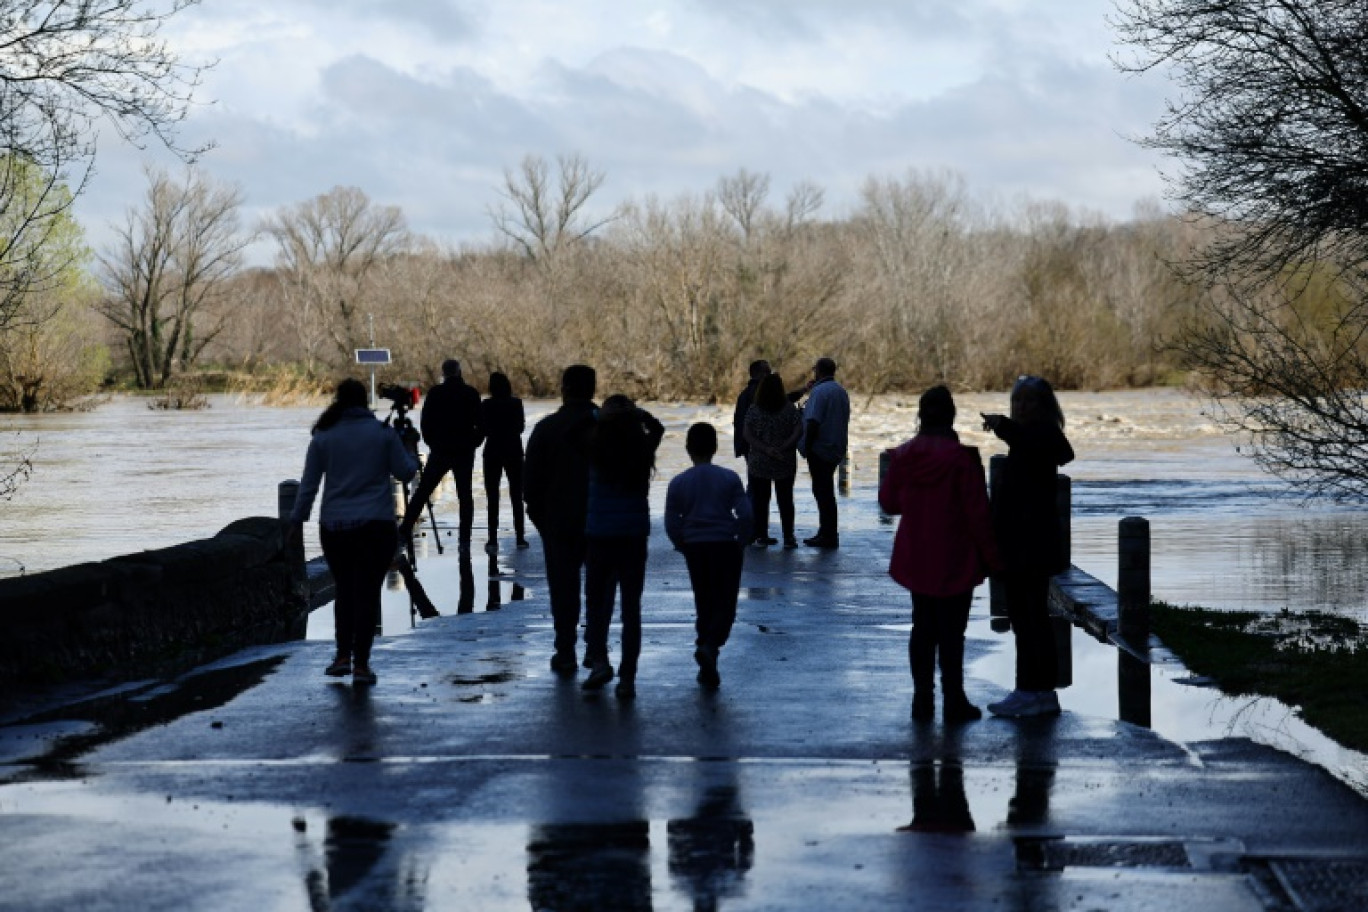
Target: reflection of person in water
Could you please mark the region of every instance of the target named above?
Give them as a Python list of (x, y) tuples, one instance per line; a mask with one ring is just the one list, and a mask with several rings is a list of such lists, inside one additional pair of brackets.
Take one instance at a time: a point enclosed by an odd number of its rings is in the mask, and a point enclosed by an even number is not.
[(717, 910), (721, 899), (740, 895), (745, 874), (752, 866), (754, 853), (753, 824), (740, 806), (736, 784), (712, 786), (705, 791), (692, 817), (668, 821), (669, 871), (677, 883), (691, 895), (695, 910)]
[(405, 866), (386, 872), (381, 864), (396, 825), (359, 817), (337, 816), (329, 819), (323, 847), (324, 861), (323, 868), (313, 867), (304, 878), (312, 912), (326, 912), (334, 908), (382, 908), (399, 912), (418, 912), (426, 907), (425, 885), (427, 877), (420, 871), (413, 871)]
[(911, 764), (911, 779), (913, 806), (913, 821), (909, 824), (898, 829), (902, 832), (937, 833), (957, 834), (974, 832), (975, 826), (969, 807), (964, 783), (964, 773), (960, 747), (963, 730), (957, 727), (946, 727), (942, 740), (925, 742), (931, 746), (930, 755), (916, 757)]
[[(500, 576), (500, 570), (497, 557), (491, 554), (488, 559), (487, 586), (487, 598), (486, 611), (493, 611), (500, 610), (503, 602), (502, 589), (503, 581)], [(516, 602), (524, 600), (525, 596), (524, 586), (513, 582), (510, 587), (509, 601)]]
[(1047, 723), (1046, 730), (1028, 733), (1018, 731), (1016, 735), (1016, 777), (1014, 793), (1009, 801), (1006, 822), (1009, 829), (1041, 827), (1049, 822), (1049, 798), (1057, 767), (1057, 759), (1054, 753), (1054, 738), (1053, 725)]
[(969, 833), (975, 830), (965, 791), (962, 765), (959, 759), (912, 763), (911, 773), (913, 800), (913, 821), (902, 831), (941, 833)]
[(648, 912), (651, 908), (649, 823), (644, 819), (616, 823), (550, 824), (531, 827), (528, 844), (528, 899), (533, 910), (555, 910), (559, 912), (599, 912), (604, 909), (625, 912)]
[(459, 597), (457, 613), (462, 614), (473, 613), (474, 608), (475, 588), (472, 559), (468, 549), (459, 549)]

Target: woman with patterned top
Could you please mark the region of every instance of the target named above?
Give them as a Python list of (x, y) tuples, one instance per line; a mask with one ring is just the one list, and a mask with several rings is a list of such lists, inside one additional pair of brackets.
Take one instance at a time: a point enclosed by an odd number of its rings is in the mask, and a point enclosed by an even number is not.
[(771, 485), (777, 504), (785, 548), (797, 548), (797, 540), (794, 533), (794, 486), (797, 470), (797, 446), (803, 432), (801, 413), (786, 395), (781, 375), (773, 372), (762, 379), (744, 421), (744, 435), (749, 447), (747, 455), (747, 487), (751, 501), (755, 532), (754, 547), (765, 547), (778, 542), (767, 534)]

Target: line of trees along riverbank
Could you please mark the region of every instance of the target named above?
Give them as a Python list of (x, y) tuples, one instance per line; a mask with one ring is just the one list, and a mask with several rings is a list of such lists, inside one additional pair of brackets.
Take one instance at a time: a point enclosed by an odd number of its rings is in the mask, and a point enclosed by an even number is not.
[[(806, 184), (772, 195), (768, 176), (741, 170), (698, 195), (597, 206), (605, 176), (576, 155), (549, 162), (532, 156), (506, 173), (489, 243), (450, 247), (409, 232), (403, 213), (347, 186), (280, 210), (254, 228), (238, 227), (239, 194), (199, 171), (177, 178), (149, 171), (146, 196), (129, 213), (116, 244), (91, 264), (103, 292), (83, 309), (100, 314), (115, 375), (152, 389), (209, 372), (227, 373), (237, 385), (321, 384), (355, 369), (352, 350), (376, 343), (395, 352), (382, 379), (434, 383), (443, 357), (459, 356), (472, 380), (502, 369), (526, 395), (553, 396), (562, 366), (582, 360), (599, 368), (602, 387), (656, 399), (731, 397), (753, 358), (768, 358), (795, 384), (820, 354), (836, 358), (843, 381), (863, 394), (916, 389), (940, 380), (960, 389), (1003, 389), (1021, 372), (1043, 373), (1064, 389), (1139, 386), (1174, 381), (1182, 367), (1163, 347), (1164, 332), (1193, 316), (1200, 293), (1176, 278), (1170, 264), (1188, 257), (1204, 230), (1151, 206), (1120, 223), (1044, 201), (997, 205), (974, 196), (957, 174), (916, 172), (866, 180), (857, 205), (841, 218), (824, 217), (822, 189)], [(61, 407), (76, 391), (54, 381), (94, 355), (51, 366), (54, 383), (22, 395), (10, 347), (0, 344), (0, 409)], [(240, 253), (254, 235), (275, 242), (276, 262), (269, 268), (242, 268)]]

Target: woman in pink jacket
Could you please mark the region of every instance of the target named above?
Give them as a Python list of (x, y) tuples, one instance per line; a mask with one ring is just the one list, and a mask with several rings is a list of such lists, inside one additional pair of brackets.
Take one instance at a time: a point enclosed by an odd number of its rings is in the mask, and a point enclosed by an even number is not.
[(939, 654), (944, 722), (960, 722), (981, 719), (981, 711), (967, 700), (963, 684), (964, 637), (974, 588), (1000, 566), (991, 524), (983, 467), (977, 449), (960, 444), (953, 427), (956, 406), (946, 386), (935, 386), (920, 397), (918, 434), (894, 451), (879, 493), (880, 506), (888, 514), (901, 516), (890, 563), (890, 576), (912, 593), (913, 625), (909, 640), (909, 656), (914, 686), (912, 717), (920, 722), (934, 719), (935, 668)]

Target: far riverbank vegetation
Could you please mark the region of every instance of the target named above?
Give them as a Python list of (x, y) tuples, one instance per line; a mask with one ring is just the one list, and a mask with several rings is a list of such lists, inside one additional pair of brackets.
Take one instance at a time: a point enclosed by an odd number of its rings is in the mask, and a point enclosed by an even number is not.
[[(957, 174), (920, 172), (869, 177), (849, 212), (828, 213), (822, 189), (808, 183), (773, 192), (769, 176), (742, 170), (688, 196), (602, 202), (607, 178), (577, 155), (550, 162), (531, 156), (504, 175), (487, 242), (451, 245), (410, 232), (403, 212), (346, 186), (283, 208), (254, 225), (240, 224), (241, 193), (198, 170), (178, 178), (152, 169), (110, 248), (87, 257), (22, 320), (0, 329), (0, 410), (67, 408), (98, 388), (160, 390), (189, 375), (199, 390), (254, 390), (285, 398), (324, 389), (339, 376), (356, 372), (355, 348), (390, 348), (395, 362), (378, 375), (381, 381), (430, 385), (444, 357), (459, 356), (477, 384), (494, 369), (507, 373), (522, 396), (555, 396), (561, 367), (583, 361), (599, 369), (602, 386), (648, 399), (733, 397), (751, 359), (767, 358), (796, 386), (821, 354), (836, 358), (843, 382), (861, 395), (918, 390), (938, 381), (966, 390), (1003, 389), (1026, 370), (1047, 376), (1063, 389), (1119, 388), (1179, 382), (1183, 368), (1163, 346), (1164, 331), (1193, 315), (1199, 295), (1170, 268), (1195, 250), (1205, 229), (1148, 204), (1121, 222), (1043, 201), (996, 202), (973, 194)], [(274, 249), (271, 266), (244, 266), (244, 251), (253, 242)]]
[(1154, 602), (1150, 618), (1155, 635), (1193, 672), (1213, 679), (1225, 695), (1273, 697), (1298, 710), (1305, 721), (1345, 747), (1368, 754), (1368, 639), (1362, 626), (1349, 617), (1317, 611), (1268, 613), (1216, 610)]

